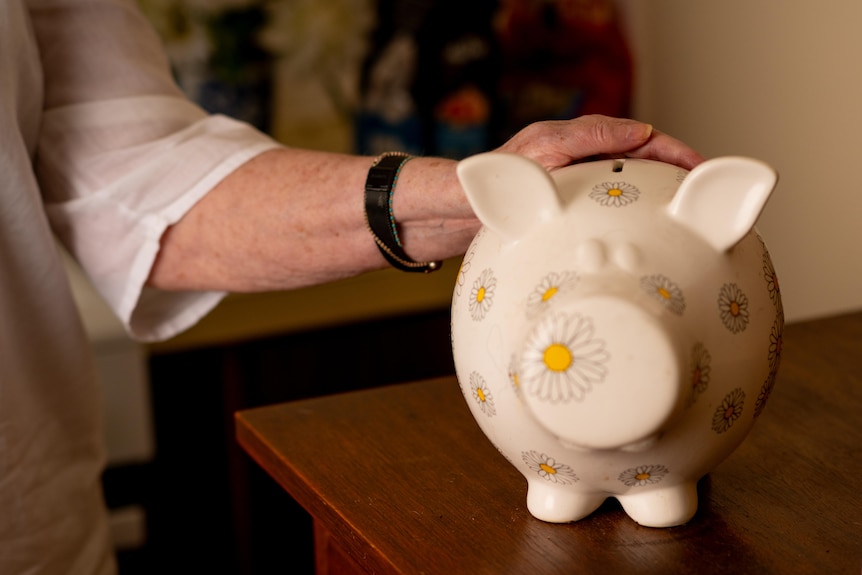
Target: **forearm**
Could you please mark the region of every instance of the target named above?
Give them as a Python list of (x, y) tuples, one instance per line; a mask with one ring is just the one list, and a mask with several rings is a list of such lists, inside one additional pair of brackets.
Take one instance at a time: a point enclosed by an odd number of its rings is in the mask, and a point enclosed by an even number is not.
[[(269, 151), (242, 166), (219, 184), (163, 236), (160, 253), (150, 274), (149, 285), (164, 289), (209, 289), (233, 291), (256, 291), (288, 289), (322, 283), (386, 266), (373, 241), (364, 216), (364, 185), (372, 158), (288, 149)], [(454, 161), (435, 158), (416, 158), (403, 165), (393, 197), (393, 211), (406, 252), (415, 261), (437, 260), (462, 254), (479, 228), (457, 179)], [(636, 121), (590, 116), (563, 122), (543, 122), (528, 126), (499, 149), (528, 156), (549, 170), (598, 154), (621, 154), (672, 162), (686, 169), (695, 166), (702, 158), (685, 145)]]
[[(363, 187), (372, 158), (289, 149), (269, 151), (246, 163), (220, 183), (163, 235), (160, 253), (152, 269), (148, 284), (154, 287), (173, 290), (210, 289), (233, 291), (263, 291), (288, 289), (323, 283), (387, 266), (378, 251), (367, 228), (364, 212)], [(404, 166), (393, 194), (393, 210), (406, 251), (416, 260), (440, 259), (461, 254), (479, 228), (461, 192), (452, 161), (433, 158), (415, 158)]]

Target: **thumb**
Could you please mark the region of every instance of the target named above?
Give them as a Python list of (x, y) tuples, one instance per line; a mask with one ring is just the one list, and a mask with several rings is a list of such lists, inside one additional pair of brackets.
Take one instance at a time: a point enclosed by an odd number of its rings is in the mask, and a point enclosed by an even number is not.
[(644, 145), (648, 142), (653, 133), (653, 126), (649, 124), (630, 119), (616, 118), (599, 115), (590, 115), (580, 117), (566, 123), (564, 129), (566, 133), (561, 142), (567, 146), (567, 151), (577, 159), (602, 154), (617, 154), (624, 153)]

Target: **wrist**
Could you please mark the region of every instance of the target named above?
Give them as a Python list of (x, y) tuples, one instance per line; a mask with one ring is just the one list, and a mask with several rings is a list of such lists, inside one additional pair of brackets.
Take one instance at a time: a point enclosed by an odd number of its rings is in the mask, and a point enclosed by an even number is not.
[(474, 216), (459, 182), (456, 171), (457, 161), (448, 159), (431, 157), (416, 157), (403, 166), (399, 177), (397, 189), (392, 198), (392, 207), (395, 218), (404, 226), (415, 224), (426, 225), (433, 222), (452, 221), (474, 218)]
[(399, 233), (399, 225), (395, 218), (393, 208), (393, 196), (403, 166), (414, 157), (402, 152), (387, 152), (376, 158), (369, 169), (365, 183), (364, 196), (365, 220), (372, 239), (381, 254), (394, 268), (407, 272), (421, 272), (428, 273), (439, 269), (442, 264), (440, 260), (420, 261), (413, 260), (406, 252)]

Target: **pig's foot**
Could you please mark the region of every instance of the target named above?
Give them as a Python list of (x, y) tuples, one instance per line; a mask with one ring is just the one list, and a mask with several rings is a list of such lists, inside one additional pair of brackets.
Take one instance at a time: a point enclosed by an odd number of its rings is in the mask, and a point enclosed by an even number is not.
[(697, 498), (696, 483), (692, 482), (660, 488), (655, 488), (639, 493), (634, 489), (625, 495), (618, 495), (617, 498), (627, 514), (639, 524), (650, 527), (667, 527), (684, 524), (693, 517), (697, 509)]
[(589, 515), (599, 507), (606, 498), (605, 494), (575, 492), (564, 486), (528, 481), (527, 506), (530, 513), (536, 518), (546, 522), (561, 523), (576, 521)]

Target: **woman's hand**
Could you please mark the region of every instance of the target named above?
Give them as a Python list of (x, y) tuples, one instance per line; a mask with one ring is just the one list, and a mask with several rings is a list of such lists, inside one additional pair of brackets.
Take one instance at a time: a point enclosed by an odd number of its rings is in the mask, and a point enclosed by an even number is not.
[(680, 141), (653, 129), (651, 125), (632, 120), (596, 115), (588, 115), (565, 121), (547, 121), (531, 124), (519, 132), (498, 149), (501, 151), (520, 154), (534, 160), (550, 171), (582, 160), (599, 156), (640, 158), (657, 160), (691, 169), (703, 160), (702, 156)]

